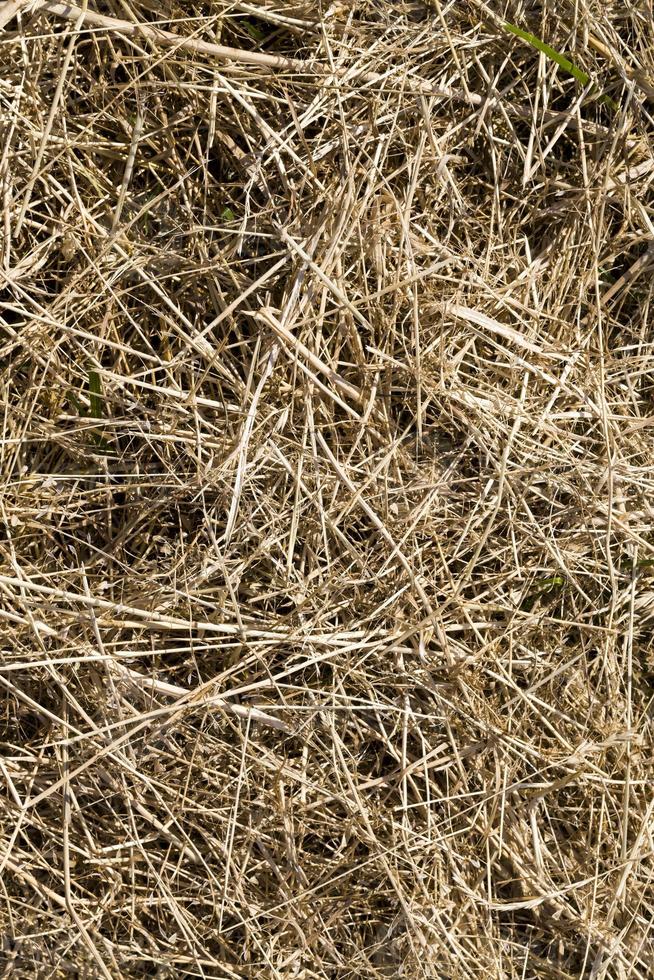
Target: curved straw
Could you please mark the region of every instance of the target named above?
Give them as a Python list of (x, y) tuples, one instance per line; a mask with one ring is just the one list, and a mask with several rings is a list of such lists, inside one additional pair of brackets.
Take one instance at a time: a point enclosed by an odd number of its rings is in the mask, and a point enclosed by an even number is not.
[(143, 37), (161, 44), (225, 60), (290, 71), (307, 71), (309, 66), (306, 62), (282, 56), (244, 50), (192, 38), (183, 37), (149, 24), (136, 23), (104, 15), (90, 9), (83, 12), (81, 8), (71, 3), (62, 3), (51, 0), (37, 0), (31, 9), (47, 11), (55, 16), (74, 21), (83, 16), (82, 23), (106, 29), (110, 31), (128, 36)]
[(25, 6), (28, 0), (8, 0), (0, 9), (0, 29), (4, 28), (4, 26), (12, 20), (23, 6)]
[[(135, 23), (104, 15), (92, 10), (84, 10), (71, 3), (62, 3), (55, 0), (37, 0), (30, 9), (46, 11), (55, 16), (75, 22), (105, 29), (114, 33), (146, 38), (154, 42), (214, 58), (242, 64), (247, 64), (296, 73), (329, 75), (329, 69), (313, 62), (268, 53), (248, 51), (198, 39), (183, 37), (149, 24)], [(465, 93), (431, 85), (423, 80), (410, 78), (400, 80), (406, 91), (412, 94), (452, 98), (476, 105), (483, 103), (482, 96), (472, 93)], [(0, 10), (0, 26), (11, 18), (24, 0), (9, 0)], [(364, 82), (384, 82), (388, 76), (367, 72), (359, 76)], [(332, 73), (342, 78), (352, 69), (340, 68)]]

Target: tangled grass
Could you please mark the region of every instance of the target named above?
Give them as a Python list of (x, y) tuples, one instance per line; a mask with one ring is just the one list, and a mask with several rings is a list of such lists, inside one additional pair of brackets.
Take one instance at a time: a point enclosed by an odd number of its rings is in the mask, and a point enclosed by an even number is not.
[(654, 476), (652, 7), (636, 0), (509, 0), (493, 9), (478, 0), (349, 0), (315, 5), (273, 0), (209, 0), (195, 8), (174, 0), (87, 0), (79, 7), (47, 0), (6, 0), (0, 11), (0, 381), (2, 388), (0, 617), (2, 636), (0, 964), (6, 977), (142, 978), (648, 978), (654, 962), (654, 798), (652, 787)]

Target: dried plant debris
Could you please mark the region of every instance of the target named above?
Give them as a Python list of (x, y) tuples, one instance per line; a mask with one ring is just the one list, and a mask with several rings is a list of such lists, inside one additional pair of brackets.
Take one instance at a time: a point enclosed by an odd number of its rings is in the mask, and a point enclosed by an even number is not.
[(172, 0), (6, 0), (0, 7), (0, 382), (2, 394), (0, 622), (2, 629), (0, 974), (14, 978), (276, 978), (286, 980), (651, 977), (654, 960), (654, 795), (653, 791), (654, 627), (654, 160), (652, 7), (647, 3), (556, 2), (330, 1), (212, 0), (195, 7)]

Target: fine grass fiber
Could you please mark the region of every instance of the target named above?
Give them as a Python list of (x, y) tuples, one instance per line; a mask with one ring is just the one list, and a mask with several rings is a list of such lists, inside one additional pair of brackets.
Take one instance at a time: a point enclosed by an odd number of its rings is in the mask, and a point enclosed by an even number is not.
[(5, 0), (0, 5), (0, 559), (0, 975), (13, 978), (273, 978), (279, 980), (651, 978), (654, 959), (654, 646), (654, 335), (652, 318), (654, 253), (654, 36), (649, 2), (429, 0), (208, 0), (195, 6), (176, 0)]

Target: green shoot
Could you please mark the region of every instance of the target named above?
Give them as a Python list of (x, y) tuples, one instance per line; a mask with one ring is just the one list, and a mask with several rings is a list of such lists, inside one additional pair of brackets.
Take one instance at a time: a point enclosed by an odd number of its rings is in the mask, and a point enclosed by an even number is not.
[(96, 371), (89, 369), (88, 374), (88, 383), (90, 407), (90, 417), (100, 420), (103, 416), (103, 410), (102, 389), (100, 376)]
[[(507, 31), (524, 40), (537, 50), (545, 55), (584, 87), (592, 81), (590, 75), (572, 62), (566, 56), (549, 45), (533, 34), (507, 22), (503, 25)], [(598, 100), (614, 110), (619, 108), (618, 104), (608, 96), (602, 94)]]
[(258, 42), (261, 42), (265, 40), (265, 34), (263, 30), (254, 23), (247, 19), (240, 20), (240, 25), (244, 28), (247, 34), (254, 40)]

